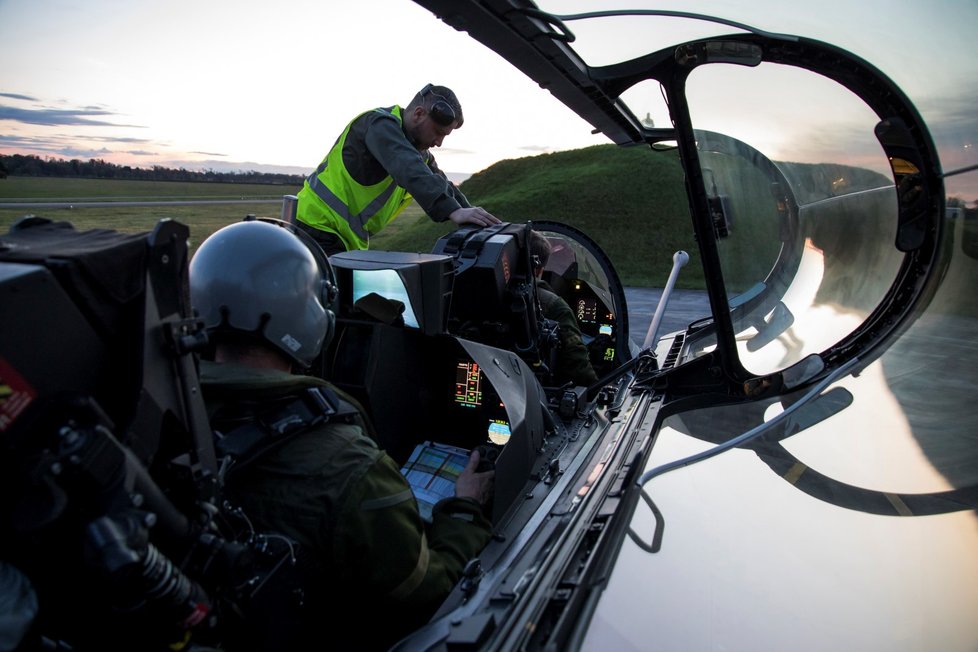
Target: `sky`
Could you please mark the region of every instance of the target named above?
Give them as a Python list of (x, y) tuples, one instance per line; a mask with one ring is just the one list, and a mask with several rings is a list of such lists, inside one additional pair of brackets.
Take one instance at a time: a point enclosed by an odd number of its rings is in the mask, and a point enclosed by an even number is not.
[[(436, 156), (442, 169), (462, 175), (478, 172), (498, 161), (610, 142), (496, 54), (409, 0), (278, 0), (271, 2), (245, 0), (0, 0), (0, 152), (67, 158), (99, 158), (120, 164), (214, 169), (269, 170), (304, 174), (316, 166), (347, 122), (358, 113), (374, 107), (405, 103), (428, 82), (453, 87), (462, 102), (466, 124), (448, 137)], [(978, 72), (972, 45), (978, 30), (978, 0), (825, 2), (817, 13), (798, 0), (739, 2), (732, 0), (688, 0), (676, 3), (624, 0), (613, 3), (591, 1), (591, 9), (650, 7), (691, 11), (706, 10), (775, 31), (796, 31), (847, 47), (890, 74), (920, 104), (921, 113), (944, 116), (952, 105), (974, 115)], [(599, 58), (606, 52), (645, 52), (651, 33), (633, 19), (613, 19), (618, 22), (590, 32), (582, 24), (577, 47)], [(540, 5), (558, 13), (575, 13), (589, 5), (577, 0), (539, 0)], [(949, 88), (968, 82), (963, 97), (949, 97)], [(666, 19), (659, 21), (666, 39), (675, 24)]]
[[(347, 122), (362, 110), (406, 102), (428, 82), (451, 86), (462, 102), (466, 123), (447, 139), (437, 158), (443, 170), (473, 173), (501, 159), (606, 142), (589, 134), (588, 126), (568, 110), (557, 107), (572, 127), (564, 134), (551, 124), (515, 124), (513, 106), (529, 112), (553, 111), (557, 103), (502, 59), (408, 0), (358, 0), (354, 2), (290, 0), (271, 2), (213, 0), (0, 0), (0, 151), (85, 159), (93, 157), (133, 165), (259, 164), (308, 170), (316, 166)], [(503, 87), (522, 96), (514, 102), (493, 91)], [(498, 137), (501, 129), (510, 137), (504, 144)]]

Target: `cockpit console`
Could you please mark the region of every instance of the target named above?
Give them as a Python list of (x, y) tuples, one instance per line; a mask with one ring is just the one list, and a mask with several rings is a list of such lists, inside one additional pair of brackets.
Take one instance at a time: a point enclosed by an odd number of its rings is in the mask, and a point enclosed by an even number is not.
[[(336, 334), (318, 372), (358, 399), (371, 415), (377, 441), (399, 464), (409, 459), (419, 444), (428, 441), (468, 450), (483, 446), (484, 457), (492, 457), (497, 471), (494, 517), (500, 519), (521, 491), (539, 457), (548, 416), (548, 387), (555, 389), (550, 405), (561, 399), (550, 373), (558, 345), (553, 322), (542, 317), (529, 245), (531, 224), (501, 224), (486, 228), (463, 227), (437, 240), (431, 254), (372, 251), (345, 252), (331, 257), (340, 291)], [(617, 320), (609, 293), (597, 283), (596, 263), (559, 233), (541, 230), (553, 248), (541, 278), (568, 303), (576, 318), (594, 368), (599, 377), (616, 365)]]
[[(370, 415), (376, 440), (400, 465), (405, 463), (419, 444), (428, 441), (468, 450), (483, 446), (483, 459), (492, 458), (496, 472), (493, 521), (501, 519), (523, 490), (544, 438), (546, 399), (533, 371), (517, 352), (470, 340), (452, 332), (460, 301), (457, 262), (451, 255), (366, 251), (342, 253), (331, 257), (340, 289), (335, 338), (323, 359), (322, 375), (358, 400)], [(511, 252), (511, 238), (506, 238), (499, 252)], [(483, 278), (495, 278), (495, 268), (484, 271)], [(464, 310), (479, 303), (461, 301)], [(475, 298), (488, 296), (469, 287)], [(496, 308), (506, 308), (501, 299)]]

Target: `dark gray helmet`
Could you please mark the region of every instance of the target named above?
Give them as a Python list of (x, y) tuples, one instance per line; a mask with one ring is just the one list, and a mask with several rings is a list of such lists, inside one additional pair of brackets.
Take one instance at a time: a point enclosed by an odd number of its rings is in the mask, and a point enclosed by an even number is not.
[(248, 220), (223, 227), (201, 243), (190, 264), (189, 271), (192, 303), (209, 333), (230, 331), (251, 334), (261, 338), (304, 367), (308, 367), (332, 337), (335, 315), (331, 307), (335, 291), (328, 259), (319, 251), (317, 256), (285, 222)]

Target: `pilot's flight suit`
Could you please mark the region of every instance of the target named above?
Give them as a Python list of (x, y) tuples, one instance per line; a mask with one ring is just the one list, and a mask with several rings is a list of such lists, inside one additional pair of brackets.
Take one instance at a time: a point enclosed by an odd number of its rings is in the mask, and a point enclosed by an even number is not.
[(537, 291), (544, 317), (555, 321), (559, 324), (560, 346), (555, 364), (554, 375), (558, 382), (570, 380), (578, 385), (587, 386), (597, 381), (597, 376), (590, 362), (587, 348), (583, 341), (575, 315), (565, 301), (545, 282), (537, 279)]
[[(230, 496), (241, 505), (258, 530), (284, 534), (299, 542), (312, 556), (326, 594), (319, 599), (338, 606), (330, 611), (312, 612), (314, 632), (321, 632), (324, 638), (316, 643), (339, 649), (375, 649), (388, 646), (427, 620), (457, 582), (467, 561), (478, 554), (490, 539), (490, 525), (475, 500), (460, 498), (445, 499), (434, 509), (433, 522), (426, 530), (410, 487), (395, 462), (368, 437), (359, 418), (352, 423), (331, 422), (307, 429), (243, 469), (229, 481)], [(231, 415), (243, 401), (262, 401), (298, 394), (303, 388), (328, 384), (318, 378), (206, 361), (202, 363), (202, 386), (209, 414)]]

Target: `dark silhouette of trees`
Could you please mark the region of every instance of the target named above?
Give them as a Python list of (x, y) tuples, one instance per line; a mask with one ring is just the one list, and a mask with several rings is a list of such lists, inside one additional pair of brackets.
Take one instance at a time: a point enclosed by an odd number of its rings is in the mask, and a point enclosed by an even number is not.
[(100, 159), (91, 159), (84, 161), (77, 159), (68, 160), (53, 158), (42, 159), (36, 155), (0, 155), (0, 178), (7, 176), (114, 179), (164, 181), (184, 181), (226, 183), (244, 183), (302, 185), (303, 176), (278, 173), (267, 173), (254, 171), (240, 172), (217, 172), (213, 170), (193, 171), (184, 168), (174, 169), (156, 165), (148, 169), (110, 163)]

